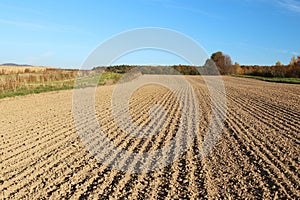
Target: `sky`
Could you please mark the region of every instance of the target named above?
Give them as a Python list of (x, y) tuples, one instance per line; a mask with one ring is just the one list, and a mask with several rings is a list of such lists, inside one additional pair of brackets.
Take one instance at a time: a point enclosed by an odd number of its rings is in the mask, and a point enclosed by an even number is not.
[[(300, 0), (294, 0), (171, 0), (118, 0), (86, 1), (80, 0), (76, 1), (66, 0), (62, 1), (50, 0), (39, 1), (35, 0), (0, 0), (0, 46), (0, 63), (11, 63), (26, 64), (64, 68), (79, 68), (95, 48), (108, 39), (122, 32), (134, 29), (148, 27), (156, 27), (174, 30), (191, 38), (204, 48), (209, 55), (217, 51), (221, 51), (231, 56), (232, 60), (241, 64), (273, 65), (279, 60), (284, 64), (288, 64), (292, 56), (300, 55)], [(179, 64), (186, 64), (186, 61), (177, 56), (166, 52), (153, 50), (142, 50), (124, 56), (117, 60), (114, 64), (160, 64), (164, 65)]]

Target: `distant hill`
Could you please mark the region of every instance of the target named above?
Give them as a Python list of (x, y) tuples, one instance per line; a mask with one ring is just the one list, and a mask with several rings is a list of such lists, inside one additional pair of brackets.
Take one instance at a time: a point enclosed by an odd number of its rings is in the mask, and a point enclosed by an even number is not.
[(22, 67), (27, 66), (31, 66), (33, 65), (23, 64), (9, 63), (4, 63), (0, 65), (1, 66), (24, 66)]

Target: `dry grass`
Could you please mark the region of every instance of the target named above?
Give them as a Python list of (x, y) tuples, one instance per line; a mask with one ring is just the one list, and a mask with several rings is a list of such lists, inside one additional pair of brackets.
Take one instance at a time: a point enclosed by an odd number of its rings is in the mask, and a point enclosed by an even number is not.
[[(60, 69), (54, 68), (44, 67), (22, 66), (0, 66), (0, 98), (16, 96), (50, 91), (57, 90), (70, 89), (74, 87), (76, 77), (79, 78), (76, 84), (76, 87), (86, 87), (91, 85), (91, 82), (95, 83), (95, 80), (100, 85), (114, 84), (123, 76), (120, 74), (110, 72), (106, 72), (98, 70), (96, 71), (85, 71)], [(135, 77), (137, 75), (133, 76), (131, 72), (126, 79), (127, 81)], [(103, 74), (100, 77), (99, 74)]]
[(51, 88), (64, 87), (68, 86), (72, 86), (75, 78), (78, 72), (74, 70), (66, 70), (50, 68), (43, 67), (23, 66), (0, 66), (0, 96), (5, 97), (7, 93), (27, 93), (37, 88), (47, 87), (51, 86)]
[(0, 75), (18, 74), (23, 73), (41, 73), (47, 71), (48, 68), (44, 67), (34, 66), (0, 66)]

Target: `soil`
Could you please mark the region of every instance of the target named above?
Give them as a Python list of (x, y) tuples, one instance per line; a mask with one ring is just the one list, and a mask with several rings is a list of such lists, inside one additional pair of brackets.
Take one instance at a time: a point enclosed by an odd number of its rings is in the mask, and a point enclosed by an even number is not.
[[(257, 80), (222, 76), (226, 88), (227, 107), (226, 118), (218, 141), (206, 157), (201, 159), (199, 156), (211, 117), (211, 98), (204, 80), (199, 76), (188, 76), (187, 79), (193, 88), (197, 97), (198, 107), (201, 112), (198, 123), (199, 130), (191, 145), (183, 156), (170, 165), (156, 171), (147, 173), (130, 173), (114, 169), (101, 163), (86, 149), (77, 133), (72, 112), (72, 90), (53, 92), (2, 99), (0, 99), (0, 199), (76, 199), (80, 198), (121, 199), (273, 199), (296, 199), (300, 197), (300, 103), (300, 86), (296, 85), (265, 82)], [(96, 113), (97, 119), (104, 132), (117, 147), (131, 152), (150, 152), (161, 148), (173, 139), (181, 115), (177, 97), (165, 87), (155, 84), (150, 84), (136, 90), (130, 99), (130, 116), (142, 129), (151, 132), (151, 128), (146, 128), (151, 122), (149, 110), (162, 107), (153, 107), (153, 105), (161, 105), (166, 113), (165, 124), (159, 133), (147, 138), (134, 138), (124, 134), (114, 121), (111, 108), (111, 101), (115, 85), (97, 87), (96, 93)], [(127, 164), (133, 167), (139, 164), (133, 157)], [(184, 141), (179, 138), (175, 145), (184, 145)]]

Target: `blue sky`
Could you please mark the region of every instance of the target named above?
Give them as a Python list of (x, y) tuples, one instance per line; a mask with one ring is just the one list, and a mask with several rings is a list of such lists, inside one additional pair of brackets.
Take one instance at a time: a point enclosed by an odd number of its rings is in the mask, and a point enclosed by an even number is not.
[[(130, 0), (76, 1), (66, 0), (62, 1), (46, 0), (41, 1), (31, 0), (0, 0), (0, 32), (1, 36), (0, 63), (12, 62), (66, 68), (79, 68), (91, 51), (107, 39), (123, 31), (146, 27), (158, 27), (172, 29), (191, 37), (204, 47), (209, 54), (220, 50), (231, 56), (232, 60), (244, 64), (257, 64), (270, 65), (279, 60), (283, 63), (288, 63), (292, 56), (300, 54), (300, 0), (294, 0), (202, 0)], [(186, 62), (175, 56), (164, 52), (150, 50), (142, 52), (136, 52), (118, 59), (117, 63), (132, 64), (177, 64)]]

